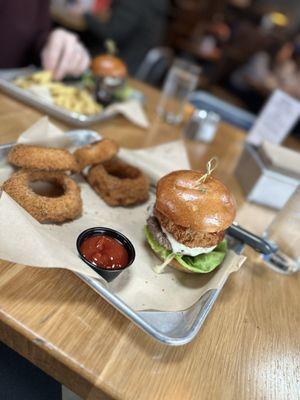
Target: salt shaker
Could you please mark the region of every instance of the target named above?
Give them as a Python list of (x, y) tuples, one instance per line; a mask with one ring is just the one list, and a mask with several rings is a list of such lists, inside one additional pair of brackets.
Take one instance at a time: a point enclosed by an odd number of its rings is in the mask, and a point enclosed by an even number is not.
[(201, 110), (196, 110), (192, 115), (190, 119), (187, 123), (185, 127), (183, 132), (185, 137), (192, 140), (201, 141), (205, 143), (209, 143), (213, 141), (217, 130), (220, 119), (219, 115), (211, 111)]

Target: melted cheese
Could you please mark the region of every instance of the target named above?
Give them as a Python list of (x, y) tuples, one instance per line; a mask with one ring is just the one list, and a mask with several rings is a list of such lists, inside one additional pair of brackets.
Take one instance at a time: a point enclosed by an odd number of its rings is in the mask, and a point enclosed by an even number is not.
[(168, 232), (161, 226), (161, 228), (167, 237), (172, 247), (172, 250), (174, 253), (188, 255), (194, 257), (200, 254), (208, 253), (212, 251), (216, 246), (208, 247), (202, 248), (204, 247), (196, 247), (192, 248), (184, 245), (180, 243)]

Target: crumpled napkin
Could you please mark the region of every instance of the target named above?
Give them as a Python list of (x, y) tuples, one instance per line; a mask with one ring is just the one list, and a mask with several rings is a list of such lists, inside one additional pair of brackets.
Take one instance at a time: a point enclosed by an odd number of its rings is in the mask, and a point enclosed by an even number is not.
[(109, 106), (104, 110), (105, 114), (115, 113), (119, 113), (131, 122), (136, 125), (140, 127), (145, 129), (149, 127), (149, 121), (143, 108), (140, 102), (136, 100), (130, 100), (120, 103), (115, 103)]

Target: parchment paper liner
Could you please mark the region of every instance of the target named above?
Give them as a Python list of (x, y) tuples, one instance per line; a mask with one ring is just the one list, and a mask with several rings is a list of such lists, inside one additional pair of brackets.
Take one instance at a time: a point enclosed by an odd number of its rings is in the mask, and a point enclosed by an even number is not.
[[(107, 226), (120, 231), (124, 234), (133, 242), (136, 252), (136, 259), (133, 265), (122, 273), (116, 280), (108, 284), (109, 289), (135, 310), (145, 310), (178, 311), (186, 309), (193, 305), (202, 295), (207, 290), (220, 287), (230, 273), (239, 269), (245, 258), (237, 255), (233, 251), (229, 251), (221, 267), (209, 274), (187, 274), (168, 268), (165, 273), (156, 276), (151, 267), (159, 261), (145, 243), (143, 229), (147, 216), (147, 207), (154, 202), (153, 194), (148, 203), (140, 206), (129, 208), (112, 208), (106, 205), (84, 180), (81, 176), (74, 176), (81, 188), (84, 209), (82, 217), (74, 221), (62, 225), (40, 224), (3, 191), (0, 201), (0, 258), (20, 264), (37, 267), (52, 268), (63, 268), (82, 273), (100, 279), (98, 275), (78, 257), (75, 240), (81, 231), (94, 226)], [(142, 168), (151, 176), (153, 182), (161, 176), (175, 169), (185, 169), (189, 168), (188, 160), (182, 143), (178, 141), (148, 149), (133, 151), (122, 149), (121, 156)], [(29, 143), (54, 145), (67, 147), (70, 143), (61, 131), (50, 123), (47, 118), (43, 118), (21, 135), (19, 141)], [(0, 182), (2, 183), (12, 171), (3, 159), (0, 164)]]

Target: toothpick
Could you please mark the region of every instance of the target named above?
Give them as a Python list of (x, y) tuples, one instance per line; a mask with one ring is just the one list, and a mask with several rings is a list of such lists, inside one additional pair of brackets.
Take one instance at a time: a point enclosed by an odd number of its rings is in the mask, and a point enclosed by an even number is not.
[(154, 272), (158, 274), (161, 274), (164, 270), (170, 263), (174, 258), (176, 255), (176, 253), (171, 253), (165, 260), (162, 264), (158, 265), (155, 265), (153, 268)]
[(207, 170), (206, 173), (201, 176), (196, 182), (193, 188), (200, 189), (201, 184), (206, 181), (206, 180), (217, 167), (218, 165), (218, 159), (217, 157), (213, 157), (207, 162), (206, 167)]

